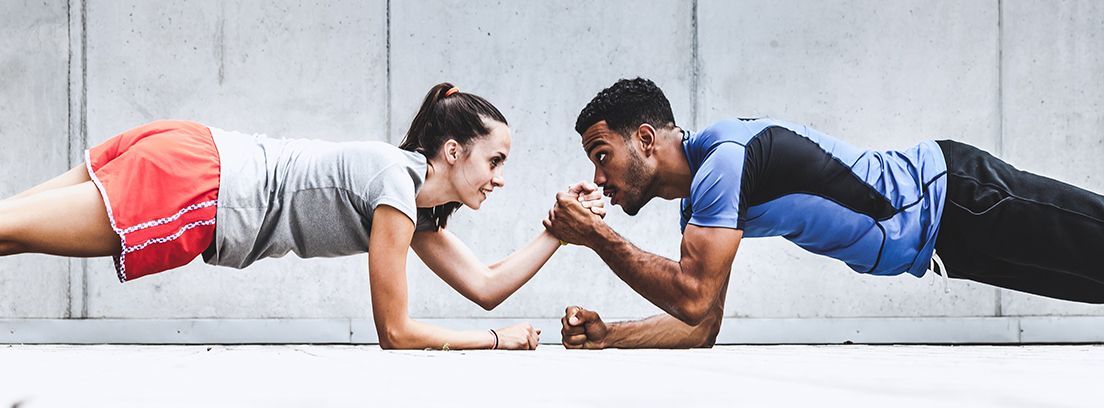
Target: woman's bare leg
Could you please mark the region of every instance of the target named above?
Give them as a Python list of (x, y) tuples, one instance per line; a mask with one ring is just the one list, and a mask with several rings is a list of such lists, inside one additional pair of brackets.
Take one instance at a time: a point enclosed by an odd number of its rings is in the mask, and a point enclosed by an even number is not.
[[(93, 182), (87, 181), (77, 184), (50, 189), (29, 195), (0, 202), (0, 256), (28, 252), (77, 257), (90, 257), (116, 255), (121, 251), (120, 239), (111, 227), (102, 197)], [(60, 177), (46, 183), (55, 183)]]
[(85, 163), (82, 163), (65, 173), (12, 197), (0, 201), (0, 203), (5, 203), (30, 196), (41, 192), (70, 186), (85, 182), (90, 181), (90, 177)]

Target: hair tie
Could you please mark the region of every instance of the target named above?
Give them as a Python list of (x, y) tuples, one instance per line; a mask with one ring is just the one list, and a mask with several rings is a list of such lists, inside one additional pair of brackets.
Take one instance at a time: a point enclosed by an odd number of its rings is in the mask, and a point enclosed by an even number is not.
[(451, 96), (453, 94), (459, 92), (458, 88), (454, 87), (453, 87), (446, 91), (445, 97)]
[(495, 330), (491, 329), (487, 330), (493, 335), (494, 339), (493, 346), (492, 344), (491, 350), (496, 350), (499, 344), (499, 339), (497, 334)]

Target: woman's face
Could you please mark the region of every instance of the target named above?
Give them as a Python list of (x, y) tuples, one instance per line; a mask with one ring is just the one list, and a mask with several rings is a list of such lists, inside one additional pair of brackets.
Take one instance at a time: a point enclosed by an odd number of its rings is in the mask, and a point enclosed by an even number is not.
[(489, 135), (474, 140), (457, 161), (453, 173), (453, 183), (456, 190), (459, 194), (461, 203), (477, 211), (487, 196), (493, 189), (504, 185), (504, 180), (502, 167), (510, 151), (511, 139), (510, 131), (507, 125), (500, 123), (492, 123)]

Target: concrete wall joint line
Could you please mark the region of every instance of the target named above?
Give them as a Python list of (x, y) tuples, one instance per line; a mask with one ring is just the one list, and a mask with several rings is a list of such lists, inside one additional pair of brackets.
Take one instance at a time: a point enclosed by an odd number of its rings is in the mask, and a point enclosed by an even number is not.
[[(67, 143), (67, 168), (72, 168), (83, 162), (83, 153), (87, 143), (87, 58), (86, 54), (87, 48), (87, 5), (85, 0), (71, 0), (67, 3), (68, 25), (68, 69), (67, 102), (68, 106)], [(65, 315), (69, 318), (83, 318), (87, 316), (87, 260), (74, 258), (68, 261), (68, 303)]]
[(998, 137), (998, 155), (1005, 155), (1005, 134), (1004, 130), (1005, 126), (1004, 95), (1003, 93), (1004, 87), (1004, 64), (1003, 45), (1004, 40), (1003, 25), (1003, 0), (997, 0), (997, 89)]
[[(997, 122), (998, 126), (998, 155), (1004, 156), (1006, 151), (1005, 146), (1005, 130), (1004, 91), (1004, 77), (1003, 73), (1004, 69), (1003, 44), (1004, 39), (1003, 30), (1003, 0), (997, 0), (997, 90), (997, 110), (998, 118)], [(995, 287), (995, 316), (999, 317), (1003, 315), (1003, 290)]]
[(700, 67), (698, 15), (698, 0), (694, 0), (692, 4), (691, 23), (692, 47), (692, 51), (691, 107), (690, 124), (693, 129), (698, 130), (700, 95)]
[[(68, 113), (67, 122), (67, 164), (69, 168), (73, 167), (73, 124), (74, 120), (73, 115), (73, 45), (73, 19), (72, 0), (67, 3), (67, 21), (68, 45), (69, 49), (67, 65), (68, 81), (66, 92)], [(71, 259), (67, 264), (68, 268), (68, 288), (67, 299), (68, 303), (66, 308), (65, 317), (71, 318), (73, 314), (73, 277), (74, 273), (73, 266)]]
[(391, 124), (392, 126), (392, 83), (391, 68), (392, 64), (391, 43), (392, 22), (391, 21), (391, 1), (387, 0), (386, 5), (386, 36), (386, 43), (385, 47), (386, 51), (386, 96), (385, 94), (386, 116), (385, 121), (386, 137), (389, 143), (396, 144), (393, 138)]

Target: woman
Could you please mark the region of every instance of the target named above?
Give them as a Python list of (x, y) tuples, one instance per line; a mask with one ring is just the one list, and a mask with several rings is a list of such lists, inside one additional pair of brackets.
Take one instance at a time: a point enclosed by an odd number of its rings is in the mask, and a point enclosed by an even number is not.
[[(444, 82), (430, 89), (400, 148), (378, 142), (335, 143), (313, 140), (284, 140), (224, 131), (190, 122), (159, 121), (130, 130), (86, 151), (86, 164), (0, 203), (0, 255), (32, 252), (75, 257), (113, 256), (121, 282), (182, 266), (201, 254), (209, 264), (243, 268), (260, 258), (282, 256), (291, 251), (304, 258), (368, 253), (373, 313), (382, 348), (533, 349), (540, 334), (527, 323), (489, 331), (456, 331), (414, 321), (407, 316), (406, 257), (409, 247), (449, 285), (489, 311), (529, 280), (562, 244), (545, 230), (524, 248), (490, 266), (482, 264), (464, 244), (444, 228), (449, 217), (461, 204), (477, 210), (488, 193), (504, 184), (502, 168), (511, 147), (507, 121), (495, 107), (479, 96), (461, 92)], [(581, 200), (598, 215), (606, 214), (599, 193), (591, 186), (575, 186), (574, 191), (587, 190)]]

